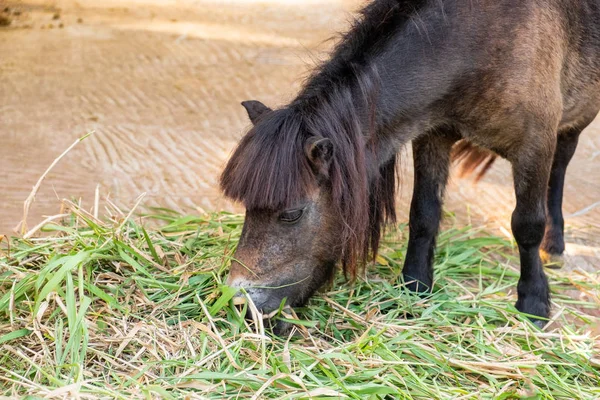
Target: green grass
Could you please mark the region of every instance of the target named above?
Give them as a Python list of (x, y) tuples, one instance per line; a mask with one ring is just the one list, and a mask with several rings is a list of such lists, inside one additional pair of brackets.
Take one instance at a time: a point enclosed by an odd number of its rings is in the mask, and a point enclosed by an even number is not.
[(548, 270), (553, 292), (553, 321), (541, 332), (513, 308), (518, 271), (513, 243), (471, 228), (446, 228), (440, 237), (436, 259), (436, 283), (434, 293), (425, 300), (407, 293), (399, 279), (406, 242), (406, 227), (400, 226), (386, 241), (380, 257), (353, 286), (338, 277), (333, 286), (316, 295), (305, 308), (277, 316), (296, 322), (291, 336), (273, 337), (262, 321), (246, 322), (242, 317), (248, 305), (233, 306), (232, 290), (223, 285), (243, 221), (242, 216), (226, 214), (184, 217), (167, 210), (156, 210), (154, 215), (132, 221), (117, 212), (102, 222), (74, 207), (71, 217), (60, 223), (46, 225), (42, 238), (3, 240), (0, 251), (0, 395), (107, 398), (269, 398), (432, 399), (589, 399), (600, 398), (600, 346), (599, 341), (600, 275), (574, 271)]

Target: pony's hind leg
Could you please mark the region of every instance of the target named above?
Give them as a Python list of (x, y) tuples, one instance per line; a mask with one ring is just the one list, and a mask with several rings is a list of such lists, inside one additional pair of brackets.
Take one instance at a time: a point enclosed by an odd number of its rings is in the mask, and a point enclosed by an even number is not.
[(433, 261), (436, 236), (439, 228), (444, 191), (448, 177), (451, 148), (458, 138), (453, 131), (443, 132), (432, 132), (418, 138), (412, 143), (414, 163), (414, 187), (410, 211), (409, 228), (409, 242), (403, 272), (404, 281), (410, 290), (418, 292), (424, 292), (431, 290), (433, 281)]
[(556, 147), (548, 187), (548, 201), (547, 199), (548, 213), (545, 234), (540, 251), (543, 263), (550, 263), (559, 267), (562, 263), (559, 256), (565, 251), (564, 234), (564, 222), (562, 210), (563, 191), (567, 167), (574, 154), (577, 147), (579, 136), (582, 130), (581, 128), (572, 128), (558, 134)]
[[(511, 225), (514, 236), (518, 246), (520, 257), (521, 273), (517, 288), (518, 296), (516, 307), (519, 311), (535, 316), (548, 318), (550, 310), (550, 296), (548, 282), (542, 266), (539, 251), (544, 235), (546, 220), (546, 203), (547, 191), (555, 144), (555, 134), (540, 132), (539, 136), (535, 137), (535, 141), (531, 140), (527, 141), (530, 146), (536, 144), (535, 148), (521, 148), (512, 160), (513, 173), (516, 196), (516, 207), (512, 215)], [(542, 325), (542, 321), (536, 321), (537, 325)]]

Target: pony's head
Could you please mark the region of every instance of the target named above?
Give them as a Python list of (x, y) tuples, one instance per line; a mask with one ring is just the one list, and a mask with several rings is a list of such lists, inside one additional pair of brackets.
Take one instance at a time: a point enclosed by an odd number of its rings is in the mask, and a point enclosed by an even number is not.
[[(220, 183), (225, 195), (244, 204), (246, 208), (246, 218), (228, 280), (230, 286), (244, 288), (260, 311), (269, 312), (278, 308), (284, 299), (291, 307), (303, 305), (316, 290), (333, 277), (336, 263), (340, 260), (347, 276), (353, 278), (358, 264), (365, 262), (371, 249), (376, 250), (379, 240), (381, 223), (388, 217), (393, 217), (393, 160), (391, 171), (392, 187), (389, 193), (389, 174), (375, 173), (375, 178), (370, 180), (365, 139), (359, 126), (347, 126), (353, 122), (335, 117), (330, 109), (320, 113), (304, 112), (291, 106), (274, 111), (256, 101), (242, 102), (254, 126), (242, 139), (223, 172)], [(316, 114), (329, 117), (315, 119)]]

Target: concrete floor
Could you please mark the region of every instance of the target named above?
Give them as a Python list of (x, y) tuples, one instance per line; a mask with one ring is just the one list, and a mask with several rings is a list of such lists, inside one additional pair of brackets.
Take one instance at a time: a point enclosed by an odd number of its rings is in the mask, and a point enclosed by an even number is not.
[[(362, 2), (355, 0), (219, 0), (39, 0), (0, 2), (0, 11), (9, 6), (10, 27), (0, 27), (0, 194), (0, 233), (9, 233), (21, 219), (24, 199), (47, 166), (77, 138), (92, 130), (96, 132), (70, 152), (49, 175), (37, 197), (28, 222), (31, 227), (44, 215), (58, 213), (62, 197), (77, 197), (91, 208), (97, 184), (101, 193), (125, 208), (131, 207), (140, 193), (146, 192), (144, 204), (174, 208), (186, 212), (239, 208), (223, 199), (217, 188), (217, 177), (233, 147), (249, 125), (239, 101), (256, 98), (272, 106), (282, 105), (295, 94), (314, 62), (324, 57), (335, 32), (345, 29), (352, 13)], [(600, 264), (600, 119), (583, 134), (576, 156), (569, 169), (565, 194), (569, 265), (590, 269)], [(479, 184), (453, 177), (448, 190), (447, 210), (455, 213), (460, 223), (473, 222), (508, 235), (514, 200), (509, 164), (501, 160)], [(401, 216), (407, 216), (411, 190), (411, 160), (407, 151), (400, 199)]]

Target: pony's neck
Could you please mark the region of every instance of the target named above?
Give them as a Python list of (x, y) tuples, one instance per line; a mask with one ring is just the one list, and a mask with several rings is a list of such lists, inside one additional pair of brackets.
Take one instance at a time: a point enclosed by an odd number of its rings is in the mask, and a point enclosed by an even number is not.
[[(437, 121), (431, 106), (435, 100), (447, 92), (450, 82), (451, 71), (438, 68), (432, 71), (431, 64), (439, 62), (438, 49), (448, 28), (441, 13), (427, 0), (420, 1), (380, 0), (363, 10), (363, 20), (348, 33), (334, 51), (330, 60), (323, 64), (307, 82), (293, 104), (304, 110), (303, 115), (319, 115), (325, 124), (327, 119), (337, 118), (339, 125), (350, 127), (359, 124), (367, 149), (367, 156), (373, 158), (373, 163), (377, 168), (385, 165), (398, 151), (401, 147), (435, 125)], [(418, 21), (411, 21), (414, 16), (418, 10)], [(413, 13), (405, 13), (408, 8)]]

